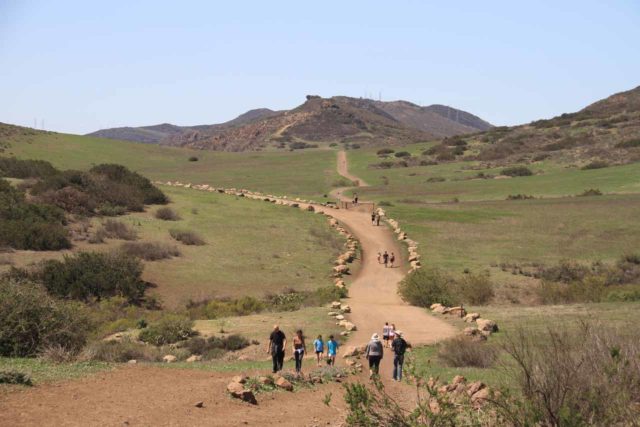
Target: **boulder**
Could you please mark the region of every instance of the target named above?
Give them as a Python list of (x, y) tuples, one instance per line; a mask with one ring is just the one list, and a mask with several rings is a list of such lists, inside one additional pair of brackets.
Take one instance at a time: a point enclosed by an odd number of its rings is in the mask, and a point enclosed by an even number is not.
[(466, 315), (466, 311), (463, 307), (459, 306), (455, 306), (457, 307), (451, 307), (447, 310), (447, 314), (462, 318)]
[(177, 361), (177, 357), (172, 355), (165, 355), (162, 360), (166, 363), (173, 363)]
[(338, 315), (339, 315), (339, 313), (334, 311), (332, 311), (328, 313), (328, 316), (334, 317)]
[(232, 382), (235, 382), (240, 384), (244, 384), (247, 382), (248, 378), (247, 376), (241, 375), (237, 375), (232, 378)]
[(468, 323), (472, 323), (473, 322), (480, 317), (480, 314), (478, 313), (469, 313), (464, 316), (464, 321)]
[(344, 315), (338, 314), (340, 315), (335, 316), (336, 320), (343, 320), (345, 319)]
[(127, 362), (129, 364), (137, 364), (137, 360), (136, 359), (132, 359)]
[(444, 306), (440, 304), (439, 304), (434, 308), (432, 310), (433, 312), (442, 314), (446, 312), (447, 308)]
[(188, 363), (191, 363), (203, 360), (201, 355), (193, 355), (186, 359), (187, 364)]
[(340, 331), (340, 336), (344, 336), (345, 337), (349, 335), (350, 333), (347, 331), (342, 331), (341, 333)]
[(293, 391), (293, 385), (287, 380), (283, 377), (278, 377), (276, 381), (275, 380), (275, 385), (279, 388), (281, 388), (288, 391)]
[(480, 390), (486, 387), (485, 384), (480, 381), (477, 381), (470, 383), (467, 388), (467, 395), (471, 397), (472, 396)]
[(346, 322), (344, 325), (344, 327), (347, 331), (352, 332), (352, 331), (356, 331), (357, 329), (356, 325), (350, 322)]
[(195, 403), (194, 406), (198, 408), (202, 408), (204, 407), (204, 403), (203, 401), (199, 401)]
[(333, 301), (330, 306), (333, 309), (340, 309), (341, 307), (341, 302), (337, 301)]
[(347, 348), (343, 354), (343, 358), (352, 357), (358, 356), (361, 352), (359, 348), (355, 346), (351, 346)]
[(232, 382), (227, 385), (227, 392), (231, 394), (231, 396), (253, 404), (257, 404), (255, 396), (251, 390), (244, 388), (244, 385), (236, 382)]
[(333, 271), (336, 273), (343, 274), (347, 274), (349, 271), (349, 267), (345, 265), (339, 265), (335, 267), (334, 266)]
[(343, 312), (346, 313), (351, 313), (351, 307), (348, 305), (343, 305), (342, 308)]
[(350, 367), (354, 367), (356, 364), (356, 362), (352, 359), (347, 359), (345, 362), (346, 365)]
[(453, 379), (451, 383), (452, 384), (456, 385), (459, 384), (464, 383), (466, 382), (466, 378), (460, 375), (456, 375)]
[(496, 332), (498, 331), (498, 327), (496, 323), (494, 321), (486, 319), (481, 318), (477, 318), (476, 323), (478, 327), (481, 331)]
[(264, 385), (273, 385), (274, 383), (274, 382), (273, 378), (266, 376), (261, 376), (257, 378), (258, 383)]
[(471, 400), (475, 407), (479, 406), (483, 404), (488, 400), (490, 396), (490, 392), (489, 388), (485, 387), (479, 390), (471, 396)]
[(312, 206), (311, 205), (307, 206), (306, 210), (310, 212), (314, 212), (315, 210), (316, 209)]

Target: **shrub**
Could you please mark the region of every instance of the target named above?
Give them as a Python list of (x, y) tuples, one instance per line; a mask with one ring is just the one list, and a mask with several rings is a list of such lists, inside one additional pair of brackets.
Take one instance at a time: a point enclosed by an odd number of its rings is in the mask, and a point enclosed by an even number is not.
[(467, 274), (457, 281), (454, 287), (455, 289), (457, 299), (464, 303), (474, 305), (485, 305), (494, 297), (494, 286), (488, 274)]
[(379, 156), (385, 156), (391, 154), (395, 152), (395, 150), (388, 148), (383, 148), (381, 149), (380, 149), (375, 153)]
[(422, 307), (428, 307), (432, 304), (436, 303), (440, 303), (444, 305), (449, 305), (453, 302), (449, 290), (452, 280), (438, 269), (420, 269), (412, 272), (405, 277), (400, 284), (398, 291), (402, 298), (410, 304)]
[(640, 138), (636, 139), (628, 140), (620, 142), (615, 145), (616, 148), (631, 148), (640, 147)]
[(506, 339), (503, 348), (515, 366), (510, 374), (518, 379), (520, 398), (505, 404), (501, 404), (496, 407), (511, 425), (633, 425), (640, 415), (637, 403), (640, 399), (638, 385), (640, 381), (640, 340), (637, 331), (626, 331), (623, 335), (600, 324), (581, 323), (576, 325), (555, 325), (542, 332), (520, 329)]
[(515, 195), (508, 195), (506, 199), (507, 200), (523, 200), (534, 199), (535, 197), (531, 195), (521, 194), (517, 194)]
[(583, 170), (589, 170), (605, 168), (609, 166), (607, 162), (597, 160), (599, 161), (593, 161), (586, 165), (581, 168)]
[(29, 375), (25, 373), (19, 371), (13, 370), (0, 370), (0, 384), (16, 384), (21, 385), (32, 386), (33, 384)]
[(439, 345), (438, 352), (438, 357), (446, 366), (459, 368), (464, 367), (489, 368), (495, 363), (497, 356), (496, 348), (483, 342), (477, 342), (463, 336), (459, 336), (444, 341)]
[(537, 291), (538, 297), (543, 304), (559, 304), (579, 302), (599, 302), (603, 300), (606, 293), (605, 281), (603, 277), (595, 276), (589, 276), (579, 281), (573, 281), (568, 283), (554, 282), (543, 280)]
[(142, 204), (164, 204), (168, 203), (168, 199), (165, 194), (151, 183), (151, 181), (135, 172), (131, 172), (125, 166), (114, 164), (102, 164), (94, 167), (89, 172), (93, 174), (106, 177), (112, 181), (119, 183), (132, 188), (140, 192), (142, 196)]
[(446, 151), (448, 152), (443, 152), (437, 155), (436, 160), (440, 162), (441, 161), (451, 161), (455, 160), (455, 156), (453, 152), (451, 151)]
[(411, 154), (409, 152), (405, 151), (395, 152), (395, 157), (400, 158), (406, 158), (411, 157)]
[(584, 192), (578, 195), (578, 197), (600, 196), (604, 194), (598, 189), (592, 189), (594, 188), (586, 190)]
[(420, 166), (430, 166), (437, 165), (438, 163), (437, 161), (429, 160), (421, 160), (419, 163)]
[(501, 171), (501, 174), (507, 176), (516, 177), (529, 176), (533, 175), (533, 173), (529, 168), (522, 166), (515, 166), (517, 167), (512, 167), (506, 168)]
[(86, 360), (95, 360), (113, 363), (122, 363), (133, 360), (152, 362), (160, 362), (165, 354), (173, 354), (180, 357), (178, 359), (183, 359), (187, 355), (182, 351), (178, 351), (168, 348), (160, 348), (133, 341), (126, 337), (120, 341), (111, 340), (105, 341), (103, 340), (94, 342), (87, 346), (83, 351), (82, 358)]
[(378, 204), (378, 206), (383, 207), (390, 207), (394, 206), (393, 203), (392, 203), (388, 201), (380, 201)]
[(62, 298), (76, 299), (87, 302), (100, 300), (104, 298), (119, 296), (125, 298), (131, 303), (138, 303), (142, 300), (147, 285), (141, 280), (142, 266), (138, 260), (123, 254), (117, 254), (86, 252), (82, 252), (72, 256), (65, 256), (63, 261), (49, 260), (42, 262), (33, 273), (26, 274), (44, 285), (50, 294)]
[(190, 156), (188, 159), (189, 162), (196, 162), (200, 159), (196, 156)]
[(547, 153), (541, 153), (543, 154), (538, 154), (533, 157), (533, 161), (541, 161), (547, 159), (551, 157), (551, 155)]
[(175, 343), (187, 339), (195, 334), (193, 327), (193, 321), (189, 319), (176, 315), (167, 315), (156, 322), (152, 323), (146, 328), (142, 330), (139, 336), (140, 340), (157, 346)]
[(78, 303), (60, 301), (53, 298), (39, 285), (29, 282), (20, 282), (5, 278), (0, 280), (0, 356), (11, 357), (27, 357), (36, 355), (40, 351), (49, 347), (58, 346), (70, 352), (77, 352), (85, 343), (88, 335), (92, 328), (86, 309)]
[(104, 222), (103, 222), (101, 230), (104, 230), (104, 235), (105, 237), (130, 241), (138, 238), (136, 231), (124, 223), (114, 220), (108, 219)]
[(240, 350), (249, 346), (251, 342), (239, 334), (233, 334), (226, 337), (218, 337), (214, 336), (207, 338), (195, 337), (190, 339), (184, 343), (183, 348), (185, 348), (192, 354), (202, 355), (206, 359), (211, 359), (218, 358), (226, 352)]
[(426, 182), (431, 183), (438, 182), (442, 182), (446, 181), (446, 178), (442, 177), (429, 177)]
[(120, 247), (120, 251), (128, 256), (136, 257), (148, 261), (154, 261), (176, 257), (181, 255), (180, 251), (173, 245), (166, 244), (158, 242), (125, 242)]
[(158, 219), (168, 221), (175, 221), (180, 220), (180, 216), (172, 209), (168, 207), (163, 207), (158, 209), (155, 213), (155, 217)]
[(13, 157), (9, 158), (4, 157), (0, 157), (0, 176), (23, 179), (28, 178), (40, 178), (56, 174), (58, 171), (48, 162), (41, 160), (19, 160)]
[(191, 231), (177, 230), (173, 229), (169, 231), (172, 238), (186, 245), (205, 245), (205, 241), (197, 234)]

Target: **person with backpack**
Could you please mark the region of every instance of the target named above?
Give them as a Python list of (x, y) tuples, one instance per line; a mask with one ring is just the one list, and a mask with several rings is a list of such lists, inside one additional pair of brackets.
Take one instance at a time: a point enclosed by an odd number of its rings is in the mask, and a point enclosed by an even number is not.
[(304, 337), (302, 330), (297, 330), (295, 335), (293, 339), (293, 350), (295, 362), (295, 368), (297, 376), (301, 375), (302, 362), (306, 351), (306, 345)]
[(393, 381), (401, 381), (404, 361), (404, 356), (407, 349), (411, 347), (406, 341), (403, 337), (402, 331), (395, 331), (395, 335), (396, 337), (393, 341), (391, 346), (394, 356)]
[(390, 345), (389, 340), (389, 335), (390, 327), (387, 321), (384, 325), (383, 328), (383, 343), (385, 347), (388, 347)]
[(318, 335), (317, 339), (315, 340), (313, 344), (317, 359), (317, 366), (320, 367), (323, 356), (324, 350), (324, 344), (323, 340), (322, 335)]
[(339, 346), (337, 342), (334, 340), (334, 336), (330, 334), (328, 342), (327, 343), (327, 364), (330, 365), (335, 365), (335, 361), (337, 354), (337, 350)]
[(273, 366), (273, 372), (274, 374), (283, 369), (286, 344), (286, 338), (285, 334), (281, 331), (278, 325), (274, 325), (273, 331), (270, 335), (269, 340), (269, 345), (267, 351), (268, 354), (269, 352), (272, 356)]
[(376, 215), (375, 212), (372, 212), (371, 217), (371, 218), (372, 225), (376, 225), (375, 224)]
[(374, 333), (372, 336), (370, 341), (367, 345), (365, 351), (365, 356), (368, 360), (369, 364), (369, 370), (370, 374), (369, 378), (379, 374), (379, 366), (381, 361), (383, 357), (383, 346), (381, 342), (377, 333)]
[(389, 258), (390, 267), (393, 268), (394, 266), (395, 258), (395, 254), (392, 252)]
[(383, 261), (385, 268), (387, 267), (389, 259), (389, 255), (387, 251), (384, 251), (383, 256)]

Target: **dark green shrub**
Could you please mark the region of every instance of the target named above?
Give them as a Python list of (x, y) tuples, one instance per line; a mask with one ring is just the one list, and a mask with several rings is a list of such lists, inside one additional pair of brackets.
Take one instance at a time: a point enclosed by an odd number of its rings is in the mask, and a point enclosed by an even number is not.
[(4, 157), (0, 157), (0, 176), (7, 177), (24, 179), (27, 178), (40, 178), (56, 174), (58, 171), (48, 162), (41, 160), (19, 160), (13, 157), (9, 158)]
[(395, 163), (391, 161), (383, 161), (376, 164), (370, 165), (375, 168), (385, 169), (389, 169), (393, 167)]
[(600, 196), (604, 194), (598, 189), (592, 189), (594, 188), (586, 190), (584, 192), (578, 195), (578, 197), (583, 197)]
[(395, 152), (395, 150), (388, 148), (383, 148), (381, 149), (380, 149), (375, 153), (379, 156), (385, 156), (391, 154)]
[(166, 352), (161, 352), (161, 349), (151, 346), (132, 341), (126, 338), (120, 341), (112, 340), (104, 341), (102, 340), (94, 342), (87, 346), (83, 354), (86, 359), (114, 363), (124, 363), (130, 360), (153, 362), (161, 361)]
[(189, 319), (176, 315), (168, 315), (151, 324), (146, 328), (140, 332), (139, 338), (140, 340), (157, 346), (175, 343), (179, 341), (185, 340), (196, 334), (193, 328), (193, 321)]
[(426, 182), (431, 183), (438, 182), (442, 182), (446, 181), (446, 178), (442, 177), (429, 177)]
[(440, 303), (444, 305), (451, 305), (453, 301), (450, 291), (452, 284), (452, 279), (436, 268), (431, 269), (422, 269), (416, 270), (408, 274), (400, 283), (398, 291), (401, 297), (410, 304), (422, 307), (428, 307), (435, 303)]
[(172, 238), (186, 245), (205, 245), (205, 241), (196, 233), (191, 231), (179, 230), (172, 229), (169, 232)]
[(524, 166), (514, 166), (516, 167), (511, 167), (503, 169), (501, 172), (502, 175), (514, 177), (530, 176), (534, 173), (528, 168)]
[(62, 298), (75, 299), (88, 302), (116, 296), (126, 298), (129, 303), (140, 303), (144, 295), (146, 284), (141, 278), (142, 266), (138, 260), (124, 254), (82, 252), (72, 256), (65, 256), (63, 261), (51, 260), (42, 262), (30, 276), (35, 280), (43, 284), (50, 294)]
[(388, 201), (380, 201), (378, 204), (378, 206), (383, 207), (390, 207), (394, 206), (393, 203), (392, 203)]
[(58, 346), (70, 352), (77, 352), (83, 347), (92, 328), (88, 313), (84, 306), (78, 303), (59, 301), (52, 297), (40, 286), (31, 282), (17, 281), (4, 278), (0, 280), (0, 356), (11, 357), (26, 357), (33, 356), (47, 347)]
[(134, 257), (142, 259), (146, 261), (154, 261), (176, 257), (181, 255), (180, 251), (173, 245), (157, 242), (125, 242), (120, 247), (120, 251), (130, 257)]
[(0, 370), (0, 384), (12, 384), (21, 385), (32, 386), (33, 384), (29, 375), (25, 373), (19, 371), (13, 370)]
[(113, 181), (123, 184), (128, 187), (132, 187), (142, 193), (142, 204), (164, 204), (168, 203), (168, 199), (164, 193), (152, 184), (151, 181), (135, 172), (131, 172), (125, 166), (114, 164), (103, 164), (93, 167), (89, 173), (106, 177)]
[(176, 221), (181, 219), (179, 215), (172, 209), (168, 207), (163, 207), (158, 209), (155, 213), (155, 217), (158, 219), (168, 221)]
[(467, 274), (457, 281), (454, 287), (457, 301), (473, 305), (484, 305), (489, 303), (494, 296), (494, 286), (488, 274)]
[(190, 156), (188, 159), (188, 161), (192, 162), (196, 162), (200, 160), (199, 159), (197, 156)]
[(409, 152), (405, 151), (395, 152), (395, 157), (400, 158), (404, 158), (411, 157), (411, 155)]
[(443, 161), (451, 161), (455, 160), (455, 156), (452, 151), (445, 151), (447, 152), (443, 152), (437, 155), (436, 160), (440, 162)]

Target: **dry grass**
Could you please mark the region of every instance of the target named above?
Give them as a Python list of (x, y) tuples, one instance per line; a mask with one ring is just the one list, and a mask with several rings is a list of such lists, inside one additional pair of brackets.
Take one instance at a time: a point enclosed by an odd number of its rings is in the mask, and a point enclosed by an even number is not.
[(180, 256), (181, 252), (173, 245), (157, 242), (128, 242), (121, 245), (120, 250), (128, 255), (140, 258), (146, 261), (156, 261)]

